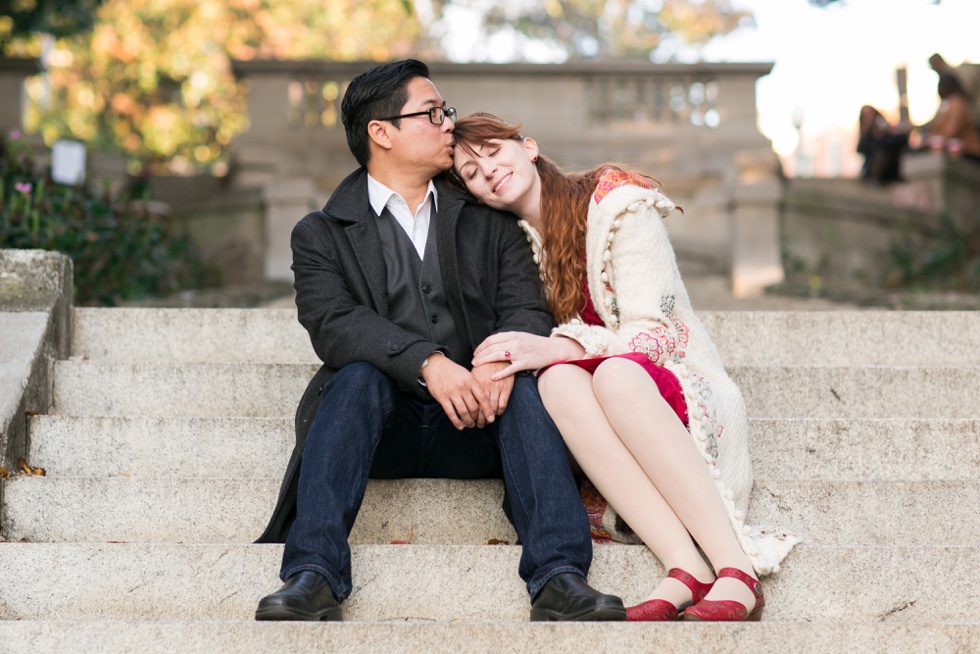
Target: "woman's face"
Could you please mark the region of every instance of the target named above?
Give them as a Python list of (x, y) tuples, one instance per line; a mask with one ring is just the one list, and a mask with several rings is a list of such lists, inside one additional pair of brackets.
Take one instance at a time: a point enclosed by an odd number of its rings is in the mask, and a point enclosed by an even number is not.
[(455, 148), (454, 168), (473, 196), (490, 207), (510, 211), (522, 217), (529, 205), (537, 205), (540, 189), (540, 182), (534, 162), (538, 154), (537, 144), (530, 138), (522, 140), (507, 139), (503, 140), (493, 139), (473, 147), (473, 154), (460, 147)]

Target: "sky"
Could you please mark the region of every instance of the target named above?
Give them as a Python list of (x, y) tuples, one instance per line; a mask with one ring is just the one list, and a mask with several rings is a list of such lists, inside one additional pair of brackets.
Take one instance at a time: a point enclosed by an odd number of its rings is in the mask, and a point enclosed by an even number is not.
[[(872, 104), (897, 121), (898, 103), (895, 69), (907, 67), (910, 113), (913, 123), (923, 123), (932, 117), (938, 105), (936, 90), (937, 76), (926, 63), (930, 55), (938, 51), (953, 66), (965, 61), (980, 63), (980, 0), (883, 0), (842, 0), (822, 9), (811, 5), (805, 0), (731, 0), (733, 7), (750, 11), (755, 17), (755, 27), (742, 28), (729, 35), (713, 40), (699, 54), (706, 61), (774, 62), (773, 71), (757, 83), (757, 101), (760, 129), (772, 142), (774, 150), (784, 158), (795, 157), (799, 141), (793, 118), (801, 118), (804, 144), (855, 130), (860, 105)], [(446, 43), (451, 60), (494, 60), (494, 56), (477, 50), (469, 29), (453, 29)], [(512, 50), (504, 43), (495, 43), (488, 48), (505, 59)], [(456, 14), (455, 25), (473, 24), (474, 15)], [(691, 62), (698, 54), (681, 51), (678, 59)], [(553, 55), (542, 50), (539, 61), (554, 61)], [(857, 165), (848, 147), (850, 168)]]
[(928, 57), (937, 51), (953, 66), (965, 61), (980, 63), (980, 0), (943, 0), (937, 5), (931, 0), (844, 0), (824, 8), (814, 7), (804, 0), (733, 0), (733, 5), (754, 12), (756, 26), (715, 40), (702, 51), (705, 59), (715, 61), (774, 61), (773, 71), (756, 85), (760, 127), (780, 155), (794, 152), (798, 141), (793, 123), (794, 110), (803, 112), (802, 132), (813, 136), (839, 128), (854, 129), (861, 104), (872, 104), (897, 121), (899, 101), (894, 70), (901, 66), (907, 67), (910, 116), (913, 123), (923, 123), (933, 116), (938, 106), (937, 76), (928, 66)]

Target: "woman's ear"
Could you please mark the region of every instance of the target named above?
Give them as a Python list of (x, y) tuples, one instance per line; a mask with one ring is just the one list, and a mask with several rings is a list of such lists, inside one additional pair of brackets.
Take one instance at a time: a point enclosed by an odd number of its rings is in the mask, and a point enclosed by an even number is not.
[(538, 158), (539, 152), (537, 143), (533, 139), (529, 137), (525, 137), (523, 141), (529, 157), (532, 162), (536, 162)]

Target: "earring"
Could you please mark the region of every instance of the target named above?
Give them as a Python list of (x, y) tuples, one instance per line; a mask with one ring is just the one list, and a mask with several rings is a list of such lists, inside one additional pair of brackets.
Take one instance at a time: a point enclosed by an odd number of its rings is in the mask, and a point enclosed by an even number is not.
[(538, 156), (536, 155), (530, 160), (534, 163), (536, 163), (538, 160)]

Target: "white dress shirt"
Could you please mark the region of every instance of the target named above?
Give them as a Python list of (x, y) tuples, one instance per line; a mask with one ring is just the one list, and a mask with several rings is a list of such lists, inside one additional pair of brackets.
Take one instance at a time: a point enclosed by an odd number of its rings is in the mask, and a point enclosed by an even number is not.
[(413, 216), (406, 201), (397, 193), (368, 174), (368, 183), (369, 201), (375, 213), (380, 216), (386, 207), (411, 240), (421, 261), (423, 261), (432, 211), (437, 209), (437, 191), (432, 181), (429, 181), (425, 198), (419, 206)]

